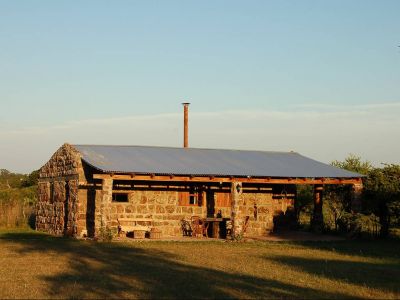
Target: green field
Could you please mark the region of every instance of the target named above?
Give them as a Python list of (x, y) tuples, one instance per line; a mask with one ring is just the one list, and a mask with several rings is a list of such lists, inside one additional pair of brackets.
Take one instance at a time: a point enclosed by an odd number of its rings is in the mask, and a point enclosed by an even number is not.
[(288, 243), (280, 242), (158, 242), (100, 243), (53, 237), (31, 231), (1, 231), (0, 236), (0, 298), (319, 298), (400, 298), (400, 242), (395, 240), (315, 242)]

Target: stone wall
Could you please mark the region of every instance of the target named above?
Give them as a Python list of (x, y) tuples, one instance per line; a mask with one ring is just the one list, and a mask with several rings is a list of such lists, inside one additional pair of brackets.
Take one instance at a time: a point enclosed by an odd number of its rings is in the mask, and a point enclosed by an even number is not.
[[(273, 186), (263, 187), (263, 191), (251, 190), (240, 185), (242, 190), (238, 193), (236, 190), (230, 191), (237, 194), (237, 201), (236, 208), (239, 212), (236, 214), (237, 224), (237, 234), (242, 233), (245, 229), (244, 236), (261, 236), (266, 235), (273, 231), (275, 226), (282, 222), (294, 222), (292, 213), (294, 209), (294, 202), (296, 191), (293, 185), (284, 187), (279, 185)], [(216, 206), (216, 211), (221, 210), (223, 216), (234, 217), (231, 213), (233, 208), (232, 205), (228, 207), (224, 206), (222, 207)], [(246, 225), (246, 219), (248, 220)]]
[(245, 219), (247, 215), (249, 218), (245, 234), (249, 236), (262, 236), (268, 234), (274, 230), (274, 218), (286, 215), (289, 210), (294, 207), (294, 201), (293, 197), (287, 197), (278, 199), (274, 199), (273, 193), (242, 193), (239, 198), (239, 209), (241, 217)]
[(111, 202), (111, 212), (110, 216), (111, 220), (111, 227), (117, 228), (117, 218), (152, 218), (154, 221), (153, 226), (161, 230), (163, 236), (182, 236), (181, 221), (183, 219), (190, 221), (191, 216), (196, 215), (200, 217), (205, 217), (205, 206), (178, 206), (178, 191), (134, 191), (129, 194), (129, 202), (123, 203)]
[(77, 231), (76, 224), (77, 220), (78, 200), (77, 196), (78, 192), (78, 179), (65, 181), (59, 179), (52, 181), (39, 181), (38, 186), (38, 200), (36, 208), (36, 229), (53, 234), (60, 235), (64, 234), (69, 235), (74, 235)]
[(65, 144), (57, 150), (46, 164), (40, 169), (39, 174), (39, 178), (50, 178), (63, 177), (73, 175), (77, 175), (83, 171), (79, 152), (72, 146), (68, 144)]
[(64, 144), (39, 171), (38, 192), (38, 200), (36, 208), (36, 229), (42, 231), (58, 235), (75, 235), (77, 232), (77, 227), (79, 203), (78, 199), (79, 179), (79, 173), (83, 173), (81, 161), (79, 153), (70, 144)]
[[(113, 202), (109, 199), (108, 217), (101, 213), (101, 207), (99, 206), (104, 196), (104, 191), (98, 189), (96, 192), (96, 206), (95, 213), (96, 233), (98, 233), (101, 226), (102, 218), (106, 218), (107, 226), (116, 229), (118, 224), (117, 218), (150, 218), (154, 219), (153, 226), (161, 230), (163, 236), (182, 236), (181, 221), (183, 219), (190, 221), (191, 216), (206, 217), (207, 211), (205, 202), (200, 206), (185, 206), (179, 205), (179, 196), (177, 191), (173, 191), (133, 190), (128, 193), (128, 202)], [(294, 195), (286, 195), (277, 199), (272, 191), (268, 192), (267, 191), (256, 193), (240, 193), (238, 201), (238, 215), (243, 227), (247, 215), (249, 219), (245, 235), (252, 236), (258, 236), (265, 235), (272, 231), (274, 227), (274, 217), (284, 214), (294, 205)], [(223, 217), (231, 217), (231, 207), (220, 207), (216, 205), (215, 212), (221, 211)]]
[(63, 211), (64, 211), (62, 202), (53, 202), (50, 195), (51, 193), (51, 182), (38, 182), (38, 201), (36, 205), (36, 229), (38, 230), (47, 232), (47, 233), (59, 235), (63, 233), (64, 225), (63, 218)]

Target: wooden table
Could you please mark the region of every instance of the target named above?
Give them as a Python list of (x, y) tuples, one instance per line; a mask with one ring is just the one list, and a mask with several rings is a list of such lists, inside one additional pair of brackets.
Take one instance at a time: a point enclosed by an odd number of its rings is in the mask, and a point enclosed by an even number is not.
[(218, 238), (225, 238), (226, 232), (226, 227), (224, 231), (224, 228), (222, 228), (226, 226), (225, 222), (231, 219), (227, 218), (222, 218), (208, 217), (203, 219), (204, 224), (205, 223), (209, 223), (210, 224), (209, 229), (207, 233), (207, 237)]

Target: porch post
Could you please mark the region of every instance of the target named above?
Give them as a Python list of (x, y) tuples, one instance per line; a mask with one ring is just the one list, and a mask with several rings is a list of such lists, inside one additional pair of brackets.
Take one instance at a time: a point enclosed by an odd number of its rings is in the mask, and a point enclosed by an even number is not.
[(363, 187), (363, 186), (362, 182), (351, 185), (353, 186), (352, 187), (351, 204), (351, 210), (354, 212), (358, 212), (361, 210), (362, 206), (361, 198)]
[(113, 179), (103, 179), (102, 182), (102, 196), (100, 205), (101, 221), (101, 228), (104, 229), (108, 227), (109, 229), (111, 222), (111, 209), (112, 195), (113, 183)]
[(314, 209), (312, 218), (311, 223), (311, 227), (313, 231), (321, 232), (323, 228), (323, 214), (322, 210), (323, 202), (322, 196), (323, 186), (321, 185), (314, 185)]
[(241, 182), (232, 182), (231, 187), (231, 209), (232, 231), (232, 238), (234, 238), (242, 233), (243, 221), (240, 216), (240, 211), (239, 207), (240, 201), (239, 197), (242, 190), (242, 186)]

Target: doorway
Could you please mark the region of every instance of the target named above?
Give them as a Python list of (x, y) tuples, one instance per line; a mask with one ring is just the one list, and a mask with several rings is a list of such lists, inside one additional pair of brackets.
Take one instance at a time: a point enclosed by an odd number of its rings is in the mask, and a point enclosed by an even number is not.
[(207, 217), (214, 217), (215, 215), (215, 202), (214, 191), (211, 190), (207, 190), (206, 194), (207, 210)]

